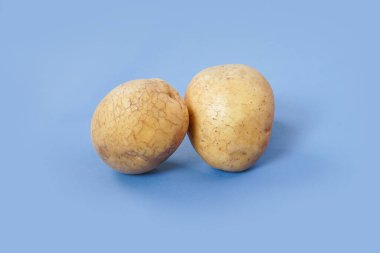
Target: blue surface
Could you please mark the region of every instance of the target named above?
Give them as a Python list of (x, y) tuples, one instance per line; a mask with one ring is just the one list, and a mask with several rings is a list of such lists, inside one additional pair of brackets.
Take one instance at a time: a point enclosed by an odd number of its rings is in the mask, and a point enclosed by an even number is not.
[[(0, 237), (0, 252), (244, 252), (380, 252), (379, 153), (379, 86), (380, 4), (375, 1), (187, 1), (39, 1), (0, 0), (0, 52), (1, 116)], [(255, 167), (245, 173), (233, 174), (212, 170), (196, 155), (187, 138), (174, 155), (155, 172), (140, 176), (127, 176), (111, 171), (95, 154), (90, 141), (90, 121), (97, 104), (108, 91), (124, 81), (139, 78), (159, 77), (169, 82), (183, 95), (192, 76), (205, 67), (226, 63), (244, 63), (259, 69), (272, 84), (276, 101), (275, 123), (269, 148)]]

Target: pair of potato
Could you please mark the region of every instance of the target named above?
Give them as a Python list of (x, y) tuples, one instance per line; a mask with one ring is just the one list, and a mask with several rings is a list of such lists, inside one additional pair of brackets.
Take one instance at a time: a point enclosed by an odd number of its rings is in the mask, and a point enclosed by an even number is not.
[(272, 90), (269, 84), (261, 74), (249, 66), (238, 64), (231, 64), (207, 68), (196, 75), (191, 81), (185, 95), (185, 101), (181, 98), (177, 91), (164, 81), (160, 79), (144, 79), (129, 81), (113, 89), (99, 104), (94, 114), (91, 125), (91, 133), (93, 145), (100, 156), (108, 165), (120, 172), (130, 174), (139, 174), (152, 170), (167, 159), (179, 146), (187, 132), (194, 148), (206, 163), (217, 169), (236, 172), (246, 170), (261, 156), (269, 142), (274, 115), (274, 100)]

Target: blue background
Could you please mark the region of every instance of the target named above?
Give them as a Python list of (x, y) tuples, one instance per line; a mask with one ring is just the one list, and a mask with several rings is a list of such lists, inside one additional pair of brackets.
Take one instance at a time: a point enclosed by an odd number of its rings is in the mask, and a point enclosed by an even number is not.
[[(23, 1), (0, 0), (0, 59), (1, 109), (0, 244), (0, 252), (203, 252), (380, 252), (379, 153), (379, 108), (380, 5), (373, 1), (130, 1)], [(186, 138), (176, 153), (155, 172), (139, 176), (122, 175), (110, 170), (97, 156), (90, 142), (90, 123), (93, 111), (104, 95), (118, 84), (132, 79), (158, 77), (167, 81), (183, 95), (192, 76), (205, 67), (226, 63), (243, 63), (255, 67), (267, 77), (275, 93), (276, 109), (273, 133), (269, 148), (253, 169), (243, 173), (234, 174), (217, 171), (206, 165), (195, 152)]]

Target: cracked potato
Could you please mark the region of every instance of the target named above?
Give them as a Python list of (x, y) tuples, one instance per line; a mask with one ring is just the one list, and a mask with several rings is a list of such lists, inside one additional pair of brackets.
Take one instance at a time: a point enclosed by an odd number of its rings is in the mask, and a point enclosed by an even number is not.
[(187, 131), (189, 122), (188, 113), (185, 103), (176, 90), (163, 80), (159, 79), (142, 79), (127, 82), (113, 89), (99, 104), (93, 116), (91, 127), (91, 131), (92, 143), (100, 157), (111, 167), (120, 172), (130, 174), (137, 174), (146, 172), (155, 168), (164, 161), (175, 151), (182, 141)]

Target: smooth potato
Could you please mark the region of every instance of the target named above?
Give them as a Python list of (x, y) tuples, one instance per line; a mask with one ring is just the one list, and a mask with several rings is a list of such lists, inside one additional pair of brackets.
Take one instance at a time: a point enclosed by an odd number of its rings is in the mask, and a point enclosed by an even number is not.
[(93, 145), (100, 156), (109, 166), (120, 172), (130, 174), (137, 174), (146, 172), (155, 168), (164, 161), (175, 151), (182, 141), (188, 128), (188, 112), (185, 103), (176, 90), (171, 87), (168, 83), (160, 79), (142, 79), (127, 82), (113, 89), (101, 102), (94, 113), (91, 125), (91, 133)]
[(196, 75), (191, 81), (185, 95), (185, 101), (189, 111), (190, 123), (188, 132), (192, 145), (205, 162), (215, 168), (227, 171), (241, 171), (250, 167), (263, 153), (269, 142), (274, 115), (274, 99), (271, 87), (265, 78), (257, 71), (249, 66), (238, 64), (231, 64), (207, 68)]

